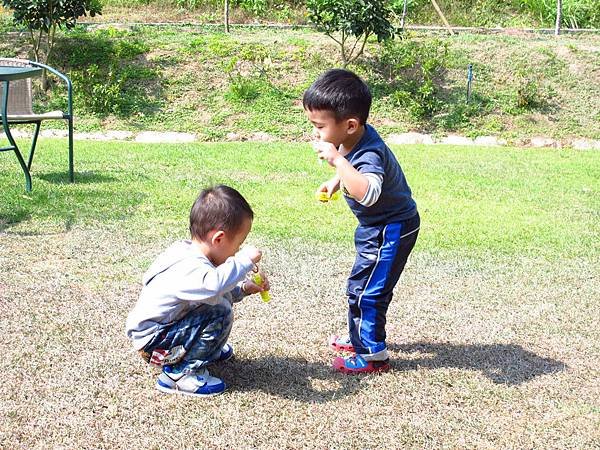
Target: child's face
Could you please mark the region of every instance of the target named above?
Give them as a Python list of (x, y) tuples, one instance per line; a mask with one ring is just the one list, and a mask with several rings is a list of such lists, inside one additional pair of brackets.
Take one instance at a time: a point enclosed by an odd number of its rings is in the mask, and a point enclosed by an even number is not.
[(236, 254), (245, 240), (251, 229), (252, 224), (252, 220), (247, 217), (237, 231), (227, 231), (219, 230), (212, 236), (211, 243), (211, 250), (209, 258), (215, 266), (222, 264), (230, 257)]
[(311, 110), (305, 109), (306, 115), (309, 121), (313, 124), (315, 137), (317, 137), (321, 141), (333, 144), (336, 148), (347, 141), (350, 136), (354, 131), (354, 123), (357, 119), (349, 119), (337, 121), (334, 115), (331, 111), (323, 110)]

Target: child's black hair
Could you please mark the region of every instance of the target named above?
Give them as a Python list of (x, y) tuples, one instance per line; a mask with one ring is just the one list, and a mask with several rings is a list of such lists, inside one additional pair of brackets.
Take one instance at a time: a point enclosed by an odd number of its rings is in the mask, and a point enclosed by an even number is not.
[(362, 79), (352, 72), (344, 69), (331, 69), (322, 74), (309, 88), (304, 94), (303, 99), (303, 108), (310, 111), (317, 110), (332, 111), (337, 122), (353, 117), (357, 117), (362, 125), (366, 123), (369, 113), (372, 101), (372, 97), (368, 87)]
[(189, 227), (192, 238), (200, 239), (204, 239), (211, 230), (219, 229), (225, 231), (236, 231), (241, 228), (244, 219), (248, 219), (252, 220), (254, 215), (250, 205), (238, 191), (222, 184), (202, 190), (192, 206), (190, 213), (190, 223)]

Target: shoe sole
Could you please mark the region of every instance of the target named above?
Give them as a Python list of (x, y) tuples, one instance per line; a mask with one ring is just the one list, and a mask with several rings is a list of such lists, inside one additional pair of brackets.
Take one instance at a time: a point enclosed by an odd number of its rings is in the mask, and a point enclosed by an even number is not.
[(170, 388), (157, 384), (155, 386), (158, 391), (168, 394), (177, 394), (196, 397), (209, 397), (219, 395), (223, 393), (224, 391), (217, 392), (204, 394), (187, 392), (182, 390)]
[(352, 369), (348, 368), (342, 363), (338, 365), (336, 362), (338, 359), (337, 357), (332, 366), (335, 371), (349, 375), (355, 375), (373, 373), (380, 373), (389, 371), (390, 367), (389, 363), (385, 363), (379, 366), (369, 368), (359, 369)]
[(343, 373), (347, 375), (356, 375), (374, 373), (379, 373), (388, 372), (390, 368), (389, 366), (385, 367), (371, 369), (357, 370), (349, 369), (345, 367), (339, 367), (341, 368), (334, 367), (335, 370), (341, 373)]

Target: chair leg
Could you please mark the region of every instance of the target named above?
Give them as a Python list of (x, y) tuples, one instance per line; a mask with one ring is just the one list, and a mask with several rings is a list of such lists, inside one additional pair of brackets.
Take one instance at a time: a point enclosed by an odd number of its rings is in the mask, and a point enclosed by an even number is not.
[(73, 150), (73, 119), (71, 116), (68, 120), (68, 131), (69, 137), (68, 135), (69, 143), (69, 174), (70, 182), (74, 182), (74, 173)]
[(31, 170), (31, 167), (34, 154), (37, 142), (37, 140), (40, 128), (41, 122), (36, 122), (35, 125), (35, 129), (29, 154), (27, 165), (28, 169)]

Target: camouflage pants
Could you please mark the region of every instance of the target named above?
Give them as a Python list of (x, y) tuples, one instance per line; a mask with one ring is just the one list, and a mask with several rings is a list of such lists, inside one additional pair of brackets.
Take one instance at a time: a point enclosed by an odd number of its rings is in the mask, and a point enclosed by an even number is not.
[(161, 332), (140, 351), (141, 355), (148, 362), (153, 362), (155, 355), (164, 355), (159, 365), (172, 365), (176, 369), (188, 373), (193, 373), (202, 369), (208, 364), (218, 358), (222, 348), (226, 343), (232, 327), (233, 315), (231, 304), (208, 305), (203, 304), (189, 313), (182, 319), (170, 325)]

